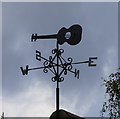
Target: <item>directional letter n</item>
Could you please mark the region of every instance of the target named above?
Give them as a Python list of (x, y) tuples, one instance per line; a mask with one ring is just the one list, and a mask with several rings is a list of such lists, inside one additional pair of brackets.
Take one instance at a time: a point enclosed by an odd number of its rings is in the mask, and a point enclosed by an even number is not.
[(79, 80), (79, 70), (75, 69), (75, 78), (76, 76)]

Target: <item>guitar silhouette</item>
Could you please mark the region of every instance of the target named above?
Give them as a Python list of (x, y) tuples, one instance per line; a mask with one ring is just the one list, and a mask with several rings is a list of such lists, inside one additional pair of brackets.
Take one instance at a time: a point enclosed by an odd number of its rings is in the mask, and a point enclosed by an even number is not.
[(65, 43), (66, 42), (71, 45), (75, 45), (79, 43), (81, 41), (82, 33), (82, 27), (80, 25), (76, 24), (77, 25), (73, 25), (69, 28), (68, 29), (64, 27), (59, 30), (58, 33), (58, 34), (49, 35), (45, 35), (39, 36), (36, 34), (32, 34), (31, 40), (32, 42), (37, 40), (38, 39), (57, 39), (59, 45), (60, 44), (61, 45)]

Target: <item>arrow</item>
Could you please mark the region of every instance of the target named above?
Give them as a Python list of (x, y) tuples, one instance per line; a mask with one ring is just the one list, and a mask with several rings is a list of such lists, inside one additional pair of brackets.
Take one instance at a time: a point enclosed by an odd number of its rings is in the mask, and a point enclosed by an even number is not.
[(87, 61), (83, 61), (72, 63), (70, 64), (79, 64), (88, 63), (88, 66), (96, 66), (96, 64), (92, 64), (95, 62), (91, 60), (97, 60), (97, 57), (89, 57), (89, 60)]

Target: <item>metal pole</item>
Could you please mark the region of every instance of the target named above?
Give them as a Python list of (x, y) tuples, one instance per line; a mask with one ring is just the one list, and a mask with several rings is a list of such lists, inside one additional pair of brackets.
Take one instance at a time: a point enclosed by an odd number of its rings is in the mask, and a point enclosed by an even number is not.
[(59, 111), (59, 51), (58, 53), (59, 48), (58, 41), (57, 44), (57, 82), (56, 95), (56, 110)]

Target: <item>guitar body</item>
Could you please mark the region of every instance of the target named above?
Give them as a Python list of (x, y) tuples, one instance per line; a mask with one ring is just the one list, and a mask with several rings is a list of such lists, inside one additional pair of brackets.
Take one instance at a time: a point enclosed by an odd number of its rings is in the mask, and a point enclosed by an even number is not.
[(82, 33), (82, 27), (79, 25), (75, 25), (71, 26), (71, 27), (67, 29), (64, 27), (60, 29), (57, 35), (57, 40), (60, 45), (61, 45), (66, 42), (71, 45), (75, 45), (79, 43), (81, 41)]

